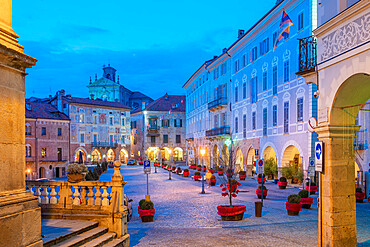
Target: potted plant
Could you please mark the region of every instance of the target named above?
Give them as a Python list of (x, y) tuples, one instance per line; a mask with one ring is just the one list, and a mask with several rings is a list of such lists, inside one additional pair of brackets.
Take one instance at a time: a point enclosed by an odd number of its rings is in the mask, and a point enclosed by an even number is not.
[[(236, 197), (239, 192), (238, 188), (241, 184), (235, 180), (235, 174), (231, 173), (234, 176), (228, 176), (224, 174), (220, 175), (220, 179), (222, 183), (219, 185), (222, 189), (221, 195), (224, 197), (228, 197), (229, 201), (229, 205), (221, 205), (217, 206), (218, 215), (220, 215), (222, 220), (229, 221), (234, 221), (243, 219), (244, 212), (246, 211), (246, 205), (234, 205), (231, 200)], [(220, 156), (220, 164), (223, 164), (223, 167), (227, 167), (233, 171), (235, 166), (236, 156), (234, 152), (233, 144), (232, 143), (229, 149), (229, 158), (224, 160)]]
[(203, 166), (203, 172), (206, 172), (207, 170), (206, 166)]
[(293, 194), (288, 196), (288, 200), (286, 203), (286, 207), (288, 215), (293, 216), (297, 216), (299, 215), (299, 211), (302, 211), (301, 198), (300, 196), (296, 194)]
[(217, 180), (215, 176), (213, 175), (212, 175), (210, 180), (210, 184), (211, 186), (215, 186)]
[(309, 182), (306, 182), (306, 189), (307, 191), (310, 190), (310, 195), (316, 194), (314, 193), (317, 191), (317, 187), (315, 182), (311, 181), (310, 183), (310, 187), (309, 184)]
[[(258, 188), (257, 190), (256, 188), (256, 194), (259, 200), (260, 198), (261, 200), (262, 192), (262, 188), (261, 184)], [(266, 199), (267, 194), (268, 190), (264, 185), (263, 187), (263, 199)]]
[(188, 177), (189, 175), (189, 170), (188, 169), (184, 169), (183, 171), (183, 175), (184, 177)]
[(189, 169), (196, 169), (196, 165), (195, 164), (191, 164), (189, 167)]
[(311, 206), (313, 202), (313, 198), (311, 197), (309, 197), (309, 192), (306, 190), (302, 190), (297, 194), (301, 197), (301, 201), (300, 203), (302, 206), (302, 208), (309, 209)]
[(241, 180), (245, 180), (246, 178), (246, 171), (239, 171), (239, 179)]
[(180, 175), (182, 171), (180, 167), (178, 167), (176, 171), (177, 174)]
[(278, 184), (280, 190), (281, 189), (286, 189), (286, 187), (288, 183), (286, 177), (280, 177), (280, 178), (277, 184)]
[(87, 171), (87, 167), (83, 164), (71, 163), (73, 164), (69, 164), (67, 170), (67, 174), (68, 182), (73, 183), (75, 183), (86, 180), (85, 179), (85, 178)]
[(233, 177), (234, 173), (233, 170), (229, 168), (229, 169), (226, 170), (226, 176), (229, 177)]
[(177, 168), (174, 166), (172, 168), (172, 173), (176, 173)]
[(147, 201), (144, 199), (142, 199), (139, 203), (138, 209), (139, 215), (142, 220), (142, 222), (152, 222), (154, 217), (155, 213), (154, 205), (152, 201)]
[(264, 183), (266, 181), (265, 174), (258, 174), (257, 181), (259, 184), (262, 184), (262, 180)]
[(220, 167), (219, 169), (218, 167), (218, 175), (221, 176), (224, 174), (224, 170)]
[(276, 178), (278, 173), (276, 160), (274, 158), (270, 158), (266, 160), (265, 161), (264, 170), (264, 174), (266, 175), (268, 179), (273, 180), (275, 176)]
[(202, 166), (201, 165), (197, 165), (197, 171), (201, 171), (202, 170)]
[(213, 168), (210, 168), (209, 171), (210, 172), (213, 174), (215, 171)]
[(198, 171), (194, 173), (194, 179), (195, 181), (199, 181), (201, 178), (201, 176), (200, 171), (199, 173)]
[(366, 193), (362, 192), (362, 188), (358, 188), (360, 187), (356, 188), (356, 194), (355, 192), (356, 202), (359, 203), (363, 203), (363, 199), (365, 198), (365, 194)]

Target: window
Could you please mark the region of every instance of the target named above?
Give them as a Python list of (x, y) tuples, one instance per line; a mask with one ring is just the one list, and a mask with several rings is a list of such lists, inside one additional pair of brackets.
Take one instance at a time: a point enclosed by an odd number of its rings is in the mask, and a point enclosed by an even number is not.
[(97, 143), (97, 134), (95, 134), (94, 133), (93, 138), (94, 143)]
[(289, 102), (284, 102), (284, 133), (289, 133)]
[(181, 143), (181, 135), (176, 135), (176, 143)]
[(304, 23), (303, 22), (303, 12), (299, 14), (298, 17), (298, 30), (302, 30), (303, 28)]
[(113, 135), (108, 136), (110, 137), (109, 140), (111, 145), (113, 142)]
[(217, 128), (218, 126), (218, 115), (214, 115), (214, 128)]
[(62, 161), (62, 148), (58, 148), (57, 151), (57, 155), (58, 161)]
[(57, 134), (58, 136), (62, 136), (62, 128), (58, 128)]
[(263, 111), (263, 136), (267, 136), (267, 108), (264, 108)]
[(84, 143), (84, 134), (80, 134), (80, 142), (83, 143)]
[(123, 117), (121, 120), (121, 125), (124, 126), (125, 126), (125, 119)]
[(225, 126), (226, 124), (226, 113), (222, 113), (221, 116), (221, 122), (220, 126)]
[(27, 145), (29, 146), (26, 146), (26, 157), (31, 157), (31, 146)]
[(175, 119), (174, 126), (175, 127), (182, 127), (182, 119)]
[(273, 35), (273, 45), (275, 46), (276, 41), (277, 37), (277, 32), (274, 32)]
[(113, 117), (110, 117), (109, 120), (109, 124), (112, 125), (113, 125)]
[(298, 98), (297, 101), (297, 122), (302, 122), (303, 120), (303, 98)]
[(131, 121), (131, 128), (137, 128), (137, 126), (136, 121)]
[(219, 73), (218, 68), (215, 68), (214, 73), (214, 77), (215, 81), (219, 76)]
[(95, 114), (93, 117), (93, 124), (97, 124), (97, 116)]
[(267, 90), (267, 72), (263, 72), (263, 91)]
[(234, 64), (234, 73), (238, 72), (239, 70), (239, 60), (237, 59)]
[(238, 87), (235, 87), (235, 102), (238, 102)]
[(277, 66), (274, 66), (273, 69), (273, 95), (277, 95), (277, 79), (278, 81), (277, 72)]
[(273, 117), (272, 115), (273, 121), (273, 126), (277, 126), (277, 105), (273, 105)]
[(42, 127), (41, 131), (42, 133), (41, 134), (42, 136), (46, 135), (46, 127)]
[(236, 117), (235, 120), (235, 133), (238, 133), (238, 117)]
[(84, 114), (80, 114), (79, 117), (79, 121), (80, 123), (84, 123)]
[(227, 74), (226, 73), (227, 71), (226, 62), (222, 64), (221, 67), (221, 75)]
[(289, 60), (288, 60), (284, 62), (284, 82), (288, 82), (289, 80)]
[(46, 152), (46, 148), (42, 148), (41, 153), (42, 158), (46, 158), (47, 154)]
[(247, 59), (246, 61), (247, 57), (245, 53), (242, 57), (242, 67), (245, 67), (247, 64)]
[(265, 54), (269, 51), (269, 38), (267, 38), (261, 42), (260, 43), (260, 54), (261, 56)]
[(243, 118), (243, 138), (246, 138), (246, 116), (244, 113)]
[(155, 136), (151, 136), (151, 144), (155, 144), (156, 142), (156, 137)]
[(163, 135), (163, 143), (168, 143), (168, 135)]
[(246, 83), (244, 81), (243, 86), (243, 99), (246, 99), (246, 95), (247, 91), (246, 87)]
[(252, 112), (252, 129), (255, 130), (256, 128), (256, 112)]
[(27, 123), (25, 126), (25, 135), (31, 135), (31, 128), (30, 124)]
[(251, 51), (251, 57), (250, 55), (251, 59), (251, 62), (255, 61), (257, 58), (257, 47), (254, 47)]
[(162, 119), (162, 127), (170, 127), (170, 120), (168, 119)]
[(257, 102), (257, 77), (253, 77), (255, 78), (252, 78), (250, 83), (251, 89), (251, 103), (253, 103)]

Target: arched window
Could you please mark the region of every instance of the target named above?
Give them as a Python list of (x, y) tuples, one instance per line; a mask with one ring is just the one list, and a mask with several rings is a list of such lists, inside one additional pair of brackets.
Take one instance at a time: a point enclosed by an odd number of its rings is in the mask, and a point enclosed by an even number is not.
[(26, 146), (25, 152), (26, 150), (26, 157), (31, 157), (31, 147), (28, 143)]
[(26, 123), (25, 128), (25, 135), (31, 135), (31, 127), (29, 123)]

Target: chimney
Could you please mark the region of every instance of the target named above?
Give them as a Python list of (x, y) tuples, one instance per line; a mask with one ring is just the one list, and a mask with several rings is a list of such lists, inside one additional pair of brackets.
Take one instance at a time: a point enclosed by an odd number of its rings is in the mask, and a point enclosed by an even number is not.
[(228, 52), (227, 51), (227, 48), (225, 48), (221, 51), (224, 53)]
[(90, 94), (91, 99), (94, 100), (94, 94)]
[(66, 97), (71, 98), (71, 94), (67, 94)]
[(142, 110), (144, 110), (146, 106), (146, 103), (144, 102), (142, 102)]
[(238, 39), (242, 37), (244, 35), (245, 31), (241, 29), (239, 29), (238, 32)]

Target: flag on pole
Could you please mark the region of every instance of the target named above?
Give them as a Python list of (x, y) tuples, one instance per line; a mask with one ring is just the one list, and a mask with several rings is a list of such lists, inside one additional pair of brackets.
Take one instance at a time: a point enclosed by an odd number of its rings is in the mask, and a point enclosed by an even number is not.
[(283, 11), (282, 18), (280, 24), (277, 38), (276, 39), (274, 42), (274, 46), (273, 51), (274, 53), (275, 47), (276, 49), (278, 43), (285, 37), (283, 36), (289, 35), (289, 27), (293, 25), (293, 23), (285, 11), (284, 9)]

